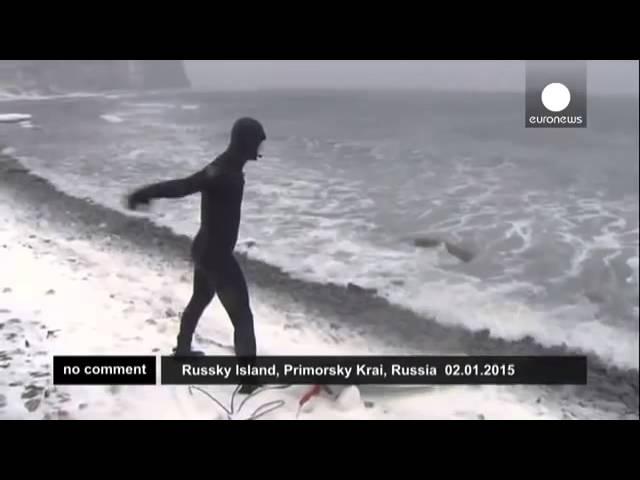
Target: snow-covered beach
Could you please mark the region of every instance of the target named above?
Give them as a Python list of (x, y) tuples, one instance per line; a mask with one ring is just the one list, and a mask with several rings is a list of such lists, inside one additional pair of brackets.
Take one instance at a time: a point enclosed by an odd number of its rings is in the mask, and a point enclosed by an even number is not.
[[(54, 386), (51, 382), (51, 359), (54, 354), (79, 355), (161, 355), (169, 352), (176, 333), (179, 314), (190, 294), (191, 274), (186, 255), (175, 255), (187, 239), (174, 241), (151, 229), (142, 218), (135, 218), (69, 197), (10, 157), (0, 157), (0, 315), (0, 418), (137, 419), (227, 419), (222, 409), (200, 392), (189, 392), (188, 387), (160, 386)], [(281, 400), (283, 404), (263, 419), (363, 419), (632, 418), (638, 414), (631, 407), (637, 396), (637, 382), (621, 386), (619, 393), (585, 395), (510, 387), (433, 387), (399, 393), (390, 390), (350, 387), (332, 396), (324, 393), (310, 400), (299, 413), (297, 403), (308, 387), (298, 386), (283, 390), (267, 390), (251, 399), (233, 418), (245, 418), (266, 402)], [(282, 295), (261, 286), (278, 280), (254, 269), (249, 274), (261, 353), (375, 354), (398, 353), (401, 347), (375, 338), (375, 328), (340, 323), (340, 312), (329, 318), (330, 307), (321, 312), (304, 301), (309, 292)], [(204, 316), (199, 332), (199, 345), (211, 354), (227, 354), (210, 341), (228, 343), (232, 333), (226, 315), (216, 300)], [(222, 403), (229, 404), (234, 387), (204, 387)], [(354, 298), (350, 307), (357, 317), (356, 306), (366, 301)], [(618, 377), (629, 382), (624, 372)]]

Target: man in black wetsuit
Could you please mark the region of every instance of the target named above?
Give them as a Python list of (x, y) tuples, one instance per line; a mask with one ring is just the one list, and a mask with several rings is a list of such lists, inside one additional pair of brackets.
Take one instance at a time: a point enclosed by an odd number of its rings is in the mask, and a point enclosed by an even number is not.
[(244, 183), (243, 168), (248, 161), (257, 160), (261, 143), (266, 139), (265, 131), (257, 120), (250, 118), (241, 118), (233, 124), (230, 143), (227, 149), (205, 168), (188, 177), (152, 184), (136, 190), (127, 197), (128, 208), (135, 210), (139, 204), (148, 205), (153, 198), (178, 198), (197, 193), (201, 193), (201, 226), (193, 242), (191, 251), (194, 267), (193, 294), (182, 316), (175, 351), (176, 356), (200, 355), (202, 353), (191, 350), (192, 338), (201, 315), (216, 294), (227, 312), (233, 325), (235, 352), (237, 356), (254, 357), (256, 353), (256, 344), (253, 319), (246, 281), (233, 253), (237, 241), (240, 222)]

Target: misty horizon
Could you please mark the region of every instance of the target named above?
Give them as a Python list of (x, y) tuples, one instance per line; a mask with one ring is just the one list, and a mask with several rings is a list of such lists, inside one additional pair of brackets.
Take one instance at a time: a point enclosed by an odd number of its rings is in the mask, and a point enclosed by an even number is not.
[[(452, 91), (467, 92), (523, 93), (525, 86), (525, 61), (395, 61), (391, 60), (369, 61), (302, 60), (298, 61), (282, 60), (269, 61), (265, 60), (207, 60), (203, 61), (185, 61), (186, 70), (194, 89), (235, 91), (258, 90), (385, 90), (389, 91), (406, 90)], [(600, 96), (638, 96), (638, 61), (587, 61), (588, 93)]]

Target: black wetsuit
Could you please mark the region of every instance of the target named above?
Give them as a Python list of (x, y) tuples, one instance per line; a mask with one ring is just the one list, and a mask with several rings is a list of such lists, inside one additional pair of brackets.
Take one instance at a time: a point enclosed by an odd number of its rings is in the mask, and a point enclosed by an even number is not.
[(242, 169), (247, 161), (257, 159), (259, 145), (266, 137), (260, 124), (251, 119), (240, 119), (233, 127), (230, 147), (205, 168), (189, 177), (152, 184), (136, 191), (128, 197), (129, 207), (135, 209), (137, 204), (147, 203), (154, 198), (180, 198), (196, 193), (201, 193), (201, 226), (193, 242), (191, 252), (195, 267), (192, 296), (182, 316), (177, 342), (176, 353), (190, 354), (193, 335), (202, 314), (216, 294), (227, 312), (234, 327), (234, 343), (236, 355), (253, 357), (256, 353), (256, 343), (253, 318), (246, 281), (233, 252), (238, 238), (244, 187), (244, 175)]

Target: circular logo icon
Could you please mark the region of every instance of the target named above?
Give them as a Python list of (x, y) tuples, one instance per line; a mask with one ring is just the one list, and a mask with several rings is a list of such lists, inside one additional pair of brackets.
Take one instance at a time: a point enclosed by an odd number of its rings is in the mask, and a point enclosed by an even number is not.
[(550, 83), (543, 90), (541, 96), (542, 103), (549, 111), (556, 112), (560, 112), (566, 109), (571, 100), (571, 94), (568, 88), (563, 83)]

